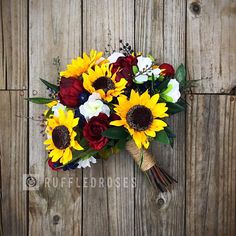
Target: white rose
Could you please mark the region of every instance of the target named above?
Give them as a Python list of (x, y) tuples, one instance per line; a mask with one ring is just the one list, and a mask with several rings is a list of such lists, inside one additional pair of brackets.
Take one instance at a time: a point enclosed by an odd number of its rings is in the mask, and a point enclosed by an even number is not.
[(171, 79), (168, 84), (167, 87), (167, 89), (160, 95), (168, 102), (176, 103), (179, 99), (181, 95), (179, 89), (179, 82), (175, 79)]
[(88, 101), (87, 101), (82, 105), (81, 105), (79, 109), (81, 114), (84, 116), (87, 121), (93, 117), (99, 115), (99, 113), (103, 113), (107, 115), (109, 118), (110, 114), (110, 108), (105, 104), (101, 101), (101, 97), (100, 94), (96, 93), (92, 93), (94, 94), (90, 95)]

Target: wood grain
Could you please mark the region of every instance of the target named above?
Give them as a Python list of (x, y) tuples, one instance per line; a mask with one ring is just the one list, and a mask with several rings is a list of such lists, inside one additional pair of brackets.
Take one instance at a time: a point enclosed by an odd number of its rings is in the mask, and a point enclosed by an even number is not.
[(27, 85), (28, 76), (27, 75), (27, 30), (27, 0), (2, 0), (0, 4), (0, 68), (0, 89), (26, 89)]
[[(134, 235), (134, 191), (133, 187), (127, 188), (123, 183), (126, 177), (129, 185), (133, 176), (133, 163), (132, 159), (128, 157), (126, 153), (119, 155), (111, 156), (109, 160), (103, 162), (100, 160), (93, 168), (84, 170), (84, 178), (90, 178), (95, 177), (97, 180), (102, 177), (107, 183), (108, 179), (114, 181), (112, 186), (107, 185), (103, 188), (98, 185), (94, 188), (83, 188), (83, 235)], [(134, 1), (116, 0), (93, 0), (83, 2), (83, 50), (88, 52), (92, 48), (99, 50), (104, 50), (107, 44), (111, 44), (112, 48), (118, 50), (120, 38), (133, 45), (134, 41)], [(116, 178), (120, 178), (121, 186), (114, 185)]]
[[(29, 173), (38, 175), (39, 191), (29, 191), (29, 235), (81, 235), (81, 209), (81, 171), (61, 172), (53, 172), (48, 166), (46, 162), (47, 155), (43, 142), (45, 138), (41, 137), (40, 132), (43, 129), (39, 126), (39, 122), (30, 121), (29, 132), (29, 144), (30, 148), (29, 153)], [(60, 56), (62, 64), (62, 68), (64, 69), (70, 58), (76, 57), (81, 51), (81, 2), (76, 0), (67, 1), (61, 0), (42, 0), (44, 1), (31, 0), (29, 7), (29, 41), (30, 45), (29, 52), (30, 69), (29, 96), (47, 96), (46, 88), (39, 80), (39, 76), (56, 84), (57, 72), (52, 63), (53, 58)], [(41, 105), (30, 104), (29, 114), (37, 119), (44, 109)], [(59, 183), (53, 186), (53, 180)], [(72, 185), (69, 184), (70, 178), (72, 179)], [(49, 186), (47, 180), (51, 183)]]
[(236, 76), (235, 78), (236, 70), (236, 33), (235, 29), (236, 21), (236, 2), (233, 0), (223, 0), (225, 1), (218, 0), (210, 1), (204, 0), (195, 2), (188, 0), (187, 17), (187, 64), (189, 75), (189, 79), (201, 79), (199, 86), (194, 89), (194, 92), (201, 93), (229, 93), (236, 85)]
[[(153, 154), (156, 156), (158, 164), (163, 167), (178, 180), (178, 184), (174, 184), (171, 194), (164, 194), (153, 192), (152, 188), (144, 174), (142, 174), (137, 166), (135, 173), (137, 180), (137, 187), (135, 193), (135, 235), (184, 235), (185, 231), (184, 227), (185, 193), (185, 114), (180, 114), (167, 120), (173, 130), (177, 135), (173, 151), (169, 146), (162, 145), (155, 143), (152, 147)], [(137, 50), (146, 53), (151, 53), (158, 58), (158, 62), (164, 62), (171, 63), (176, 66), (185, 61), (185, 28), (181, 26), (185, 25), (185, 1), (154, 1), (138, 0), (136, 6), (136, 42)]]
[[(191, 1), (177, 0), (172, 1), (154, 0), (41, 0), (1, 0), (0, 5), (0, 90), (15, 90), (13, 91), (0, 91), (0, 180), (1, 184), (0, 235), (114, 235), (189, 235), (236, 236), (236, 189), (236, 95), (227, 95), (236, 85), (236, 31), (234, 30), (236, 21), (236, 4), (234, 0)], [(44, 110), (42, 106), (31, 104), (27, 113), (27, 103), (22, 99), (28, 95), (32, 97), (48, 95), (44, 85), (40, 83), (39, 77), (55, 83), (57, 74), (52, 62), (53, 57), (60, 56), (62, 70), (71, 59), (92, 48), (103, 51), (109, 43), (113, 49), (118, 49), (120, 38), (136, 47), (137, 51), (153, 54), (160, 62), (172, 63), (175, 67), (182, 63), (187, 63), (188, 75), (189, 79), (202, 79), (193, 91), (202, 95), (193, 94), (188, 96), (189, 105), (186, 118), (184, 113), (174, 116), (167, 121), (177, 135), (174, 148), (159, 144), (153, 144), (151, 149), (159, 165), (163, 167), (179, 181), (174, 185), (171, 193), (163, 194), (154, 192), (146, 177), (126, 152), (111, 156), (107, 161), (100, 160), (89, 169), (66, 172), (53, 172), (46, 164), (47, 154), (43, 145), (44, 138), (40, 135), (40, 122), (19, 118), (28, 115), (37, 119)], [(23, 190), (23, 174), (28, 173), (35, 176), (37, 183), (36, 190), (28, 193)]]
[(212, 95), (208, 96), (194, 95), (189, 95), (188, 100), (189, 104), (187, 124), (187, 144), (186, 167), (187, 173), (186, 192), (186, 235), (223, 235), (232, 236), (236, 234), (235, 216), (236, 200), (236, 194), (235, 190), (236, 180), (236, 161), (235, 157), (236, 149), (236, 96), (222, 96)]
[(2, 235), (27, 235), (27, 224), (28, 226), (27, 217), (27, 192), (24, 191), (23, 174), (27, 173), (27, 118), (23, 118), (27, 116), (27, 102), (23, 101), (26, 94), (22, 91), (0, 91), (0, 127), (1, 131), (0, 140), (0, 153), (1, 187), (1, 227)]

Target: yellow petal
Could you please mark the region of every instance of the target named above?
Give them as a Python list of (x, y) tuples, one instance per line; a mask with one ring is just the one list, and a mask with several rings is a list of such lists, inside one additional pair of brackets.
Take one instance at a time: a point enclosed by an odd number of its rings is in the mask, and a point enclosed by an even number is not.
[(54, 142), (52, 140), (51, 138), (44, 141), (45, 146), (46, 145), (48, 145)]
[(140, 97), (140, 105), (144, 105), (150, 100), (150, 96), (148, 92), (148, 90), (146, 90)]
[(168, 109), (168, 107), (166, 107), (166, 103), (159, 103), (155, 105), (152, 109), (152, 113), (154, 117), (165, 118), (163, 117), (167, 117), (170, 116), (166, 113), (165, 113)]
[(156, 132), (165, 129), (163, 128), (167, 126), (167, 124), (163, 121), (158, 119), (154, 119), (150, 129), (157, 131)]
[(52, 162), (56, 162), (61, 158), (63, 154), (63, 150), (55, 149), (56, 150), (53, 155), (52, 160)]
[(111, 122), (110, 121), (110, 125), (119, 126), (123, 126), (125, 124), (124, 120), (116, 120)]
[(130, 99), (129, 100), (132, 105), (139, 105), (140, 101), (139, 96), (139, 94), (133, 90), (131, 90)]
[(63, 155), (63, 156), (60, 161), (61, 161), (63, 165), (67, 163), (72, 160), (72, 153), (70, 148), (69, 147), (67, 148), (66, 149)]
[(52, 101), (52, 102), (45, 104), (50, 108), (51, 108), (56, 105), (57, 105), (58, 101)]
[(145, 134), (151, 137), (155, 137), (156, 136), (156, 132), (150, 129), (149, 129), (145, 131)]
[(140, 148), (141, 150), (142, 144), (142, 138), (140, 132), (134, 132), (133, 137), (134, 140), (139, 150)]
[(61, 109), (58, 110), (59, 114), (59, 123), (61, 124), (65, 123), (66, 117), (65, 116), (65, 112)]
[(79, 150), (83, 150), (84, 148), (82, 146), (81, 147), (77, 141), (75, 141), (73, 147), (74, 149)]
[(160, 94), (156, 94), (152, 96), (150, 100), (146, 103), (146, 106), (151, 109), (155, 106), (158, 101), (160, 96), (158, 95)]

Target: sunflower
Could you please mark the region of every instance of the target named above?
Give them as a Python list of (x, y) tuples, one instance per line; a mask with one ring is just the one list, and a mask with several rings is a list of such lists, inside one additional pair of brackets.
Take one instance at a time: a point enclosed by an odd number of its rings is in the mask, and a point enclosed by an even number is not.
[(52, 162), (57, 162), (60, 158), (60, 163), (65, 164), (72, 160), (72, 148), (78, 150), (83, 150), (83, 149), (75, 139), (77, 133), (72, 129), (78, 125), (79, 118), (74, 118), (74, 113), (70, 110), (66, 112), (61, 109), (59, 109), (59, 116), (51, 116), (46, 122), (47, 127), (46, 128), (46, 133), (48, 137), (48, 138), (44, 143), (44, 144), (49, 146), (45, 149), (50, 151), (49, 156), (51, 159), (52, 157)]
[(86, 90), (91, 93), (96, 92), (100, 94), (101, 98), (107, 101), (108, 102), (112, 101), (113, 97), (116, 97), (120, 95), (126, 87), (127, 81), (123, 78), (118, 82), (117, 83), (115, 79), (116, 77), (116, 73), (112, 74), (111, 69), (107, 64), (105, 64), (101, 65), (101, 67), (96, 65), (94, 70), (89, 68), (88, 72), (83, 74), (83, 85)]
[(122, 95), (118, 97), (118, 103), (114, 109), (116, 113), (122, 119), (113, 121), (109, 124), (116, 126), (124, 126), (128, 130), (130, 134), (133, 138), (138, 148), (140, 149), (143, 147), (148, 148), (149, 144), (148, 137), (155, 137), (156, 133), (164, 129), (167, 125), (165, 122), (157, 118), (163, 118), (169, 115), (165, 112), (169, 109), (166, 107), (166, 103), (157, 103), (159, 99), (159, 94), (155, 94), (151, 98), (147, 90), (141, 95), (133, 90), (132, 89), (129, 100), (126, 96)]
[(103, 52), (98, 52), (94, 50), (92, 50), (91, 49), (89, 57), (86, 53), (83, 53), (83, 57), (77, 57), (76, 59), (72, 59), (71, 64), (69, 64), (67, 65), (67, 69), (64, 71), (60, 72), (60, 76), (68, 78), (70, 77), (74, 77), (76, 78), (80, 76), (90, 68), (96, 64), (102, 64), (108, 61), (106, 60), (102, 60), (102, 58)]

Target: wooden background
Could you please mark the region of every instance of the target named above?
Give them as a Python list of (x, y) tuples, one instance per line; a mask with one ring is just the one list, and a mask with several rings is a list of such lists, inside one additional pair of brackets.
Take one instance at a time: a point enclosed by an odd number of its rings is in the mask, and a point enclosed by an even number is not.
[[(198, 0), (194, 1), (184, 0), (0, 0), (0, 127), (1, 213), (0, 229), (1, 235), (34, 235), (87, 235), (92, 236), (120, 235), (124, 236), (141, 235), (153, 236), (170, 235), (202, 235), (223, 236), (236, 235), (236, 95), (236, 0)], [(153, 194), (147, 180), (134, 164), (132, 159), (124, 152), (111, 158), (105, 162), (100, 161), (90, 169), (56, 173), (51, 171), (45, 163), (46, 154), (38, 122), (18, 117), (28, 116), (37, 118), (42, 112), (43, 107), (28, 103), (23, 99), (28, 96), (43, 96), (47, 94), (44, 87), (39, 81), (39, 76), (55, 83), (56, 71), (52, 64), (52, 58), (60, 56), (63, 68), (74, 57), (91, 48), (103, 50), (110, 41), (114, 48), (118, 48), (119, 37), (135, 46), (136, 50), (152, 54), (162, 62), (173, 63), (176, 67), (180, 62), (186, 65), (189, 79), (202, 79), (198, 87), (187, 96), (189, 106), (186, 113), (175, 116), (170, 122), (177, 136), (174, 148), (154, 145), (152, 149), (160, 165), (167, 169), (179, 182), (170, 194)], [(72, 186), (52, 188), (45, 186), (45, 178), (76, 178), (82, 184), (85, 178), (101, 177), (114, 179), (121, 176), (130, 178), (136, 177), (137, 188), (112, 187), (98, 188)], [(24, 191), (23, 173), (37, 174), (38, 191)]]

